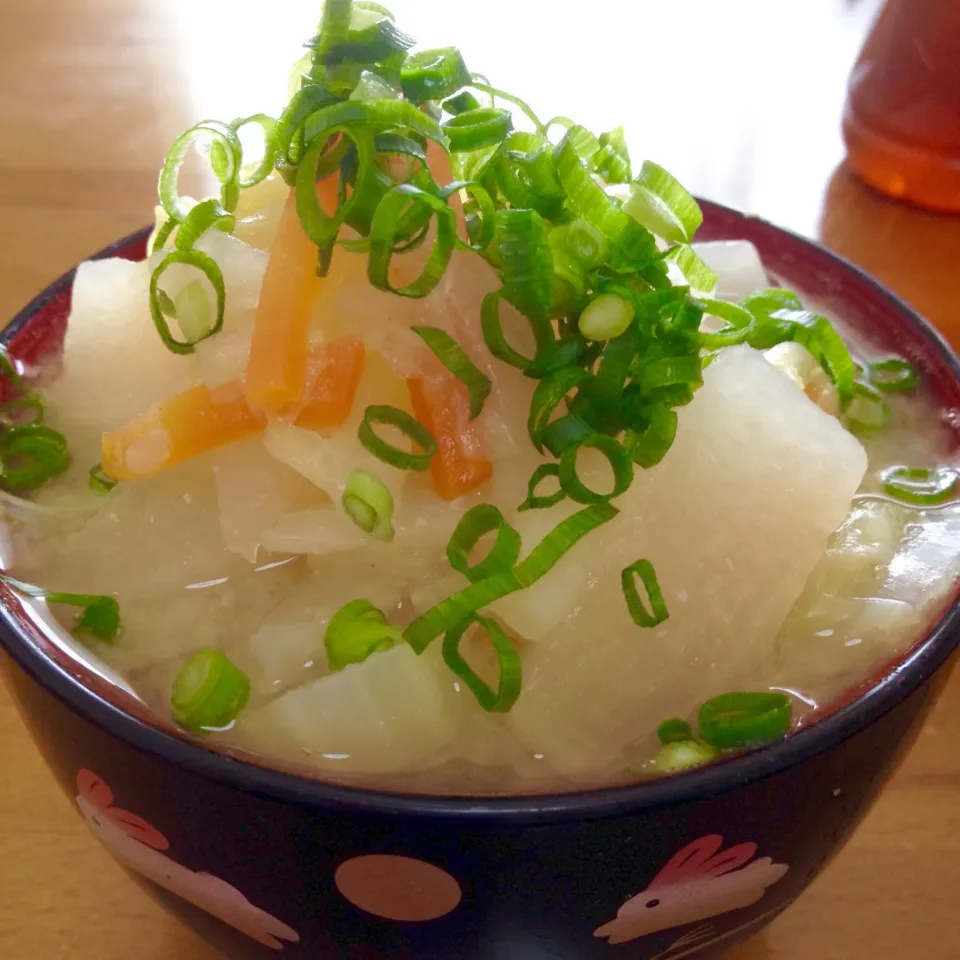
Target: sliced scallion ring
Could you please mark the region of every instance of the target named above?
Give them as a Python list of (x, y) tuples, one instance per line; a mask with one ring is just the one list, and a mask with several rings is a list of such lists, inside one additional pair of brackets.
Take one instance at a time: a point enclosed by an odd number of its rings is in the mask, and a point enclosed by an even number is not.
[[(460, 520), (447, 546), (447, 554), (451, 567), (464, 575), (473, 583), (512, 569), (520, 555), (521, 541), (519, 533), (507, 523), (499, 509), (491, 504), (480, 504), (467, 511)], [(491, 532), (496, 534), (494, 542), (484, 559), (476, 564), (470, 565), (469, 555), (482, 537)]]
[(952, 500), (957, 490), (959, 472), (950, 467), (939, 467), (932, 469), (903, 466), (895, 466), (883, 471), (881, 477), (885, 492), (892, 497), (903, 502), (919, 506), (937, 506)]
[[(566, 495), (575, 502), (585, 504), (604, 503), (621, 495), (630, 487), (633, 475), (633, 465), (630, 455), (620, 443), (613, 437), (601, 434), (595, 434), (567, 447), (561, 455), (559, 463), (559, 476), (560, 484)], [(587, 449), (595, 449), (607, 459), (613, 472), (614, 481), (612, 490), (608, 493), (599, 493), (588, 488), (580, 479), (577, 472), (577, 459), (581, 451)]]
[(591, 340), (608, 340), (616, 338), (625, 332), (634, 318), (635, 308), (631, 301), (613, 293), (606, 293), (593, 298), (579, 318), (579, 328), (584, 337)]
[(772, 692), (733, 692), (716, 697), (704, 703), (699, 712), (698, 726), (701, 738), (712, 746), (721, 749), (733, 749), (763, 745), (779, 739), (788, 733), (792, 722), (792, 703), (786, 695)]
[(690, 724), (679, 718), (669, 718), (660, 724), (657, 731), (658, 737), (662, 745), (666, 745), (672, 743), (693, 740), (694, 736)]
[(755, 322), (753, 314), (742, 306), (726, 301), (710, 299), (701, 299), (694, 302), (706, 313), (725, 321), (725, 325), (717, 331), (699, 333), (700, 346), (710, 351), (747, 342)]
[(850, 431), (859, 435), (868, 435), (882, 430), (888, 426), (892, 415), (890, 407), (880, 390), (867, 383), (858, 380), (852, 387), (852, 399), (843, 416), (843, 421)]
[(149, 292), (149, 307), (154, 324), (161, 338), (168, 349), (177, 354), (188, 354), (193, 352), (198, 341), (178, 340), (171, 331), (159, 299), (159, 282), (165, 271), (175, 264), (183, 264), (199, 270), (211, 284), (216, 295), (217, 309), (215, 320), (201, 340), (222, 330), (225, 307), (226, 292), (222, 273), (216, 262), (210, 257), (195, 249), (187, 250), (176, 249), (168, 253), (156, 268), (151, 276)]
[[(442, 650), (443, 659), (452, 672), (462, 680), (474, 695), (482, 708), (488, 712), (508, 712), (519, 697), (522, 686), (522, 666), (519, 654), (511, 640), (494, 620), (474, 614), (446, 632)], [(497, 690), (493, 690), (470, 666), (462, 656), (459, 649), (461, 641), (468, 628), (475, 623), (487, 633), (499, 662), (499, 677)]]
[(23, 424), (9, 427), (0, 434), (0, 483), (5, 489), (22, 490), (34, 489), (66, 471), (72, 462), (66, 439), (62, 434), (43, 424)]
[(883, 392), (909, 392), (914, 390), (920, 385), (921, 379), (919, 371), (914, 365), (899, 357), (891, 357), (868, 364), (867, 374), (871, 383)]
[(402, 640), (402, 631), (389, 625), (384, 614), (367, 600), (357, 600), (346, 604), (331, 619), (326, 629), (324, 641), (330, 670), (339, 671), (352, 664), (362, 663), (372, 655), (390, 648)]
[(341, 498), (342, 507), (351, 520), (365, 532), (377, 539), (389, 542), (395, 537), (392, 522), (394, 503), (390, 490), (380, 479), (366, 471), (355, 469), (350, 474)]
[(117, 480), (107, 475), (104, 471), (102, 465), (98, 463), (90, 469), (89, 480), (89, 484), (92, 491), (99, 494), (103, 495), (110, 492), (118, 484)]
[(442, 125), (449, 139), (451, 152), (462, 152), (483, 149), (504, 142), (513, 128), (512, 116), (509, 111), (497, 108), (485, 107), (478, 107), (458, 114)]
[[(632, 619), (640, 627), (651, 628), (656, 626), (669, 618), (669, 613), (660, 588), (653, 565), (648, 560), (642, 559), (625, 568), (621, 575), (622, 590)], [(646, 590), (649, 609), (640, 596), (635, 583), (638, 577)]]
[(577, 386), (590, 378), (590, 373), (578, 366), (567, 366), (545, 376), (537, 385), (532, 398), (528, 420), (528, 433), (537, 450), (543, 452), (544, 433), (554, 412), (566, 396)]
[(420, 654), (438, 636), (459, 625), (474, 613), (501, 598), (530, 586), (551, 570), (561, 558), (585, 536), (617, 515), (618, 511), (608, 503), (602, 503), (584, 509), (562, 521), (511, 571), (502, 572), (472, 584), (428, 610), (414, 620), (404, 631), (404, 639)]
[(502, 328), (500, 310), (503, 291), (495, 291), (485, 296), (481, 306), (481, 330), (488, 349), (497, 359), (524, 371), (540, 359), (550, 354), (555, 346), (555, 336), (551, 325), (545, 317), (534, 317), (524, 314), (524, 318), (529, 324), (533, 332), (536, 344), (536, 354), (532, 357), (528, 357), (515, 350), (507, 341)]
[(631, 183), (632, 195), (623, 205), (623, 210), (656, 235), (672, 243), (688, 243), (702, 224), (703, 215), (696, 201), (676, 179), (663, 168), (650, 161), (645, 161), (638, 177)]
[[(559, 465), (554, 463), (545, 463), (536, 469), (529, 482), (527, 497), (518, 507), (518, 512), (534, 509), (541, 509), (548, 508), (566, 499), (566, 494), (559, 485)], [(558, 488), (554, 493), (546, 495), (538, 494), (537, 491), (541, 483), (549, 477), (557, 478)]]
[(422, 51), (409, 55), (401, 68), (400, 75), (405, 98), (412, 103), (419, 104), (429, 101), (441, 100), (452, 96), (464, 87), (471, 85), (471, 76), (458, 49), (451, 47), (447, 48)]
[[(392, 466), (421, 472), (427, 470), (437, 449), (436, 441), (427, 428), (405, 411), (388, 405), (374, 405), (367, 408), (358, 432), (359, 441), (368, 451), (382, 461)], [(381, 439), (374, 430), (374, 426), (378, 424), (392, 426), (399, 430), (420, 447), (422, 452), (403, 451)]]
[(415, 326), (411, 328), (426, 344), (443, 365), (468, 388), (471, 420), (475, 419), (481, 412), (485, 401), (491, 390), (491, 380), (476, 367), (456, 340), (445, 331), (437, 327)]
[(171, 695), (171, 710), (173, 718), (180, 726), (198, 733), (214, 732), (231, 726), (248, 701), (250, 693), (249, 677), (242, 671), (220, 650), (205, 649), (192, 656), (181, 670), (174, 682)]

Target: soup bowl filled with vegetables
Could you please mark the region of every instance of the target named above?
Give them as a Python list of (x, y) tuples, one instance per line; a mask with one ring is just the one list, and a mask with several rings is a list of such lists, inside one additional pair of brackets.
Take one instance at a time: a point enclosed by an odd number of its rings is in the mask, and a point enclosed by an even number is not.
[[(230, 957), (494, 958), (715, 957), (769, 922), (802, 892), (860, 820), (924, 719), (956, 646), (960, 527), (956, 466), (960, 401), (957, 359), (919, 317), (851, 265), (760, 220), (697, 201), (666, 171), (651, 161), (634, 170), (621, 128), (597, 136), (566, 117), (544, 123), (527, 104), (468, 71), (456, 48), (418, 52), (382, 7), (330, 0), (282, 115), (201, 122), (177, 140), (162, 169), (157, 223), (64, 276), (10, 324), (3, 361), (0, 664), (43, 754), (92, 830), (130, 874)], [(179, 193), (179, 167), (196, 145), (218, 184), (216, 197), (197, 201)], [(252, 159), (244, 144), (252, 127), (263, 130), (263, 155)]]

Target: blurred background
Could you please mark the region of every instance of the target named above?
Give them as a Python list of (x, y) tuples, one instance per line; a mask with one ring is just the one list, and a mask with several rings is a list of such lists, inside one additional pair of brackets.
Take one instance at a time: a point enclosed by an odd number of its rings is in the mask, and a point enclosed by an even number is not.
[[(637, 167), (644, 157), (658, 161), (696, 193), (816, 238), (880, 277), (960, 344), (960, 217), (894, 200), (867, 186), (850, 171), (842, 130), (851, 75), (854, 95), (847, 123), (857, 167), (889, 193), (911, 195), (930, 206), (960, 209), (960, 0), (892, 0), (875, 31), (883, 0), (601, 0), (563, 5), (545, 0), (391, 0), (399, 22), (425, 45), (459, 44), (470, 68), (528, 99), (542, 116), (565, 113), (597, 131), (624, 123)], [(46, 284), (78, 261), (152, 219), (158, 168), (174, 136), (201, 118), (276, 111), (285, 101), (288, 70), (317, 26), (321, 0), (274, 0), (265, 4), (218, 0), (1, 0), (0, 5), (0, 317), (10, 317)], [(853, 843), (804, 899), (733, 960), (957, 960), (955, 906), (960, 874), (960, 690), (955, 682), (907, 764)], [(87, 836), (42, 766), (5, 693), (0, 689), (0, 954), (26, 960), (112, 960), (136, 953), (139, 960), (210, 960), (212, 955), (144, 898)], [(858, 57), (871, 30), (874, 37), (858, 67)], [(942, 157), (933, 174), (927, 160)]]

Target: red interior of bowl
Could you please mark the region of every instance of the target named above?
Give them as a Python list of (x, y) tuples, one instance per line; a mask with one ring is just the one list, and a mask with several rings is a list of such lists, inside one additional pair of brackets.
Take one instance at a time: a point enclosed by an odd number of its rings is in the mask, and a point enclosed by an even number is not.
[[(841, 319), (876, 349), (908, 358), (924, 372), (924, 388), (931, 403), (940, 410), (949, 450), (960, 450), (960, 379), (950, 349), (902, 303), (875, 281), (818, 246), (759, 220), (707, 202), (703, 205), (705, 220), (697, 240), (748, 240), (756, 246), (767, 269), (788, 286), (815, 300), (818, 307)], [(31, 311), (9, 340), (8, 353), (29, 368), (42, 366), (56, 360), (62, 351), (71, 302), (70, 283), (57, 283), (34, 303)], [(144, 722), (182, 737), (186, 736), (168, 720), (149, 711), (144, 704), (100, 678), (42, 634), (25, 615), (14, 595), (0, 584), (8, 608), (12, 610), (22, 630), (44, 654), (94, 692)], [(898, 670), (925, 637), (918, 637), (915, 647), (888, 663), (841, 698), (814, 715), (819, 720), (857, 699), (861, 694)], [(139, 261), (146, 256), (146, 230), (99, 254)], [(943, 612), (960, 599), (960, 584), (943, 608)], [(10, 384), (0, 381), (0, 400), (10, 389)], [(196, 740), (211, 750), (217, 746)]]

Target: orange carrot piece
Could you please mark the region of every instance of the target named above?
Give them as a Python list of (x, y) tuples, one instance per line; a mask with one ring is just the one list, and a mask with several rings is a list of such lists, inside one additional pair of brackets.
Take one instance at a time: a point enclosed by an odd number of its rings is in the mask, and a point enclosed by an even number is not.
[(352, 409), (365, 366), (365, 345), (359, 336), (346, 336), (311, 350), (310, 367), (315, 373), (307, 393), (307, 402), (296, 418), (295, 425), (312, 430), (324, 430), (341, 426), (347, 419)]
[(427, 380), (423, 378), (408, 378), (408, 386), (415, 416), (431, 433), (436, 440), (438, 448), (430, 467), (435, 491), (443, 500), (453, 500), (477, 488), (493, 475), (493, 463), (483, 455), (483, 443), (475, 425), (469, 420), (469, 396), (465, 385), (455, 378), (448, 377), (441, 380)]
[[(291, 190), (286, 201), (263, 281), (253, 332), (245, 382), (246, 396), (251, 409), (258, 412), (277, 412), (302, 401), (307, 383), (310, 318), (324, 281), (316, 276), (318, 249), (304, 232), (296, 210), (295, 192)], [(321, 181), (324, 192), (335, 189), (334, 177)]]
[(102, 440), (102, 466), (107, 475), (118, 480), (130, 480), (150, 477), (208, 450), (234, 442), (263, 429), (263, 424), (250, 412), (241, 384), (234, 382), (211, 391), (202, 386), (194, 387), (159, 403), (124, 427), (104, 434)]

